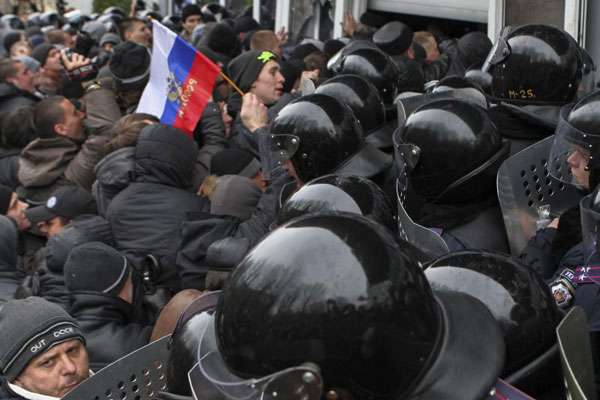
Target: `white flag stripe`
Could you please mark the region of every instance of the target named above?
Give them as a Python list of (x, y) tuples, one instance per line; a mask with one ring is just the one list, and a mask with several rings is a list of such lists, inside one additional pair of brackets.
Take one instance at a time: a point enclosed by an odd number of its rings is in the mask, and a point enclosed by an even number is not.
[[(157, 21), (153, 20), (153, 46), (151, 62), (150, 80), (145, 88), (136, 112), (141, 113), (147, 113), (155, 116), (161, 118), (167, 100), (166, 95), (168, 92), (168, 76), (169, 72), (168, 63), (168, 57), (171, 50), (176, 39), (176, 35)], [(161, 96), (156, 94), (164, 94)]]

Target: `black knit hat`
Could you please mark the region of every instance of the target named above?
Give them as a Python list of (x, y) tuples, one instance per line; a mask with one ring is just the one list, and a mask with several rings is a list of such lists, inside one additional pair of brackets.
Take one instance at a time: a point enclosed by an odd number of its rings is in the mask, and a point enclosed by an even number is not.
[(217, 24), (208, 32), (206, 40), (206, 45), (214, 51), (225, 55), (231, 58), (235, 57), (240, 54), (241, 45), (239, 39), (229, 24), (222, 22)]
[(318, 52), (319, 50), (314, 44), (310, 43), (306, 43), (296, 46), (290, 55), (290, 58), (295, 59), (303, 60), (304, 58), (314, 52)]
[(199, 6), (198, 6), (194, 4), (190, 4), (185, 6), (182, 10), (181, 17), (181, 21), (184, 22), (190, 16), (194, 15), (198, 15), (203, 16), (202, 12)]
[(253, 178), (260, 171), (261, 167), (260, 162), (250, 153), (246, 151), (237, 149), (227, 149), (221, 151), (212, 157), (210, 167), (210, 173), (217, 176), (228, 175), (238, 175), (249, 178)]
[(234, 20), (234, 30), (236, 34), (250, 31), (260, 29), (260, 26), (258, 22), (250, 16), (240, 16)]
[(47, 221), (55, 217), (62, 217), (70, 220), (80, 215), (87, 214), (97, 214), (97, 208), (95, 200), (89, 192), (75, 185), (68, 185), (57, 188), (47, 200), (46, 204), (28, 209), (25, 212), (29, 220), (33, 223)]
[(6, 33), (4, 37), (3, 44), (6, 51), (8, 53), (10, 52), (10, 48), (16, 43), (21, 40), (22, 40), (23, 32), (19, 31), (11, 31), (7, 33)]
[(97, 292), (114, 296), (118, 295), (129, 277), (130, 267), (126, 257), (122, 255), (115, 249), (101, 242), (89, 242), (74, 248), (71, 252), (64, 266), (65, 285), (70, 292), (85, 291)]
[(232, 60), (228, 65), (229, 76), (234, 80), (242, 91), (245, 92), (249, 91), (252, 85), (256, 80), (265, 64), (270, 60), (273, 60), (277, 61), (277, 57), (274, 53), (267, 51), (252, 50), (243, 53)]
[(149, 78), (151, 57), (149, 50), (145, 47), (129, 41), (127, 41), (118, 45), (113, 48), (113, 54), (109, 63), (109, 68), (115, 82), (118, 90), (140, 90), (144, 88)]
[(53, 44), (43, 43), (34, 48), (32, 52), (32, 57), (38, 61), (41, 65), (43, 67), (48, 57), (50, 51), (56, 47)]
[(0, 215), (5, 215), (8, 211), (12, 197), (13, 192), (11, 188), (7, 186), (3, 185), (0, 184)]
[(59, 306), (39, 297), (30, 297), (25, 299), (9, 301), (0, 306), (0, 351), (0, 373), (10, 382), (14, 381), (34, 358), (43, 353), (54, 346), (72, 339), (76, 339), (85, 342), (82, 332), (77, 322)]

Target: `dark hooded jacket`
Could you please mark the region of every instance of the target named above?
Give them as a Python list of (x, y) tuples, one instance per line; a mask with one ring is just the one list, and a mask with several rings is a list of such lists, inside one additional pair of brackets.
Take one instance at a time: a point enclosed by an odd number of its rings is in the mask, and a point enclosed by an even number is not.
[(17, 257), (17, 230), (15, 225), (9, 217), (0, 216), (0, 304), (5, 302), (14, 298), (19, 282), (17, 267), (18, 262)]
[(179, 281), (175, 267), (175, 256), (181, 238), (180, 227), (187, 212), (203, 212), (205, 201), (192, 192), (191, 186), (198, 153), (197, 145), (178, 129), (160, 124), (144, 127), (141, 133), (135, 149), (135, 177), (133, 182), (113, 199), (108, 208), (107, 215), (114, 236), (116, 247), (132, 258), (134, 263), (149, 254), (158, 258), (161, 268), (154, 280), (156, 284), (174, 289), (179, 289)]
[(3, 82), (5, 83), (0, 83), (0, 109), (3, 112), (11, 111), (22, 107), (35, 105), (40, 99), (29, 92), (22, 90), (11, 84)]
[[(105, 157), (97, 164), (95, 171), (97, 179), (92, 190), (97, 203), (99, 215), (105, 216), (109, 205), (113, 198), (133, 181), (135, 177), (135, 145), (116, 150)], [(211, 102), (206, 105), (201, 119), (194, 133), (196, 141), (202, 145), (198, 153), (195, 175), (193, 181), (194, 187), (199, 187), (205, 177), (209, 175), (210, 161), (213, 155), (224, 149), (227, 144), (219, 106), (215, 103)]]
[[(261, 196), (252, 215), (246, 220), (233, 216), (233, 212), (221, 211), (219, 215), (204, 213), (189, 213), (182, 225), (182, 239), (177, 256), (177, 268), (184, 288), (207, 289), (213, 289), (218, 288), (209, 282), (210, 272), (230, 272), (239, 263), (249, 250), (261, 240), (268, 232), (275, 219), (280, 207), (279, 200), (282, 188), (293, 180), (280, 168), (273, 173), (272, 183)], [(232, 209), (238, 207), (232, 203)]]
[(27, 289), (31, 295), (39, 296), (66, 309), (69, 303), (69, 294), (66, 288), (63, 273), (63, 268), (71, 250), (75, 247), (91, 241), (99, 241), (109, 245), (114, 245), (109, 223), (100, 216), (90, 215), (82, 215), (71, 221), (62, 232), (50, 238), (45, 247), (40, 250), (40, 264), (37, 270), (27, 280)]
[(21, 150), (17, 148), (11, 149), (6, 149), (0, 148), (0, 184), (7, 186), (14, 190), (19, 186), (18, 173), (18, 161)]
[(83, 331), (90, 362), (90, 367), (93, 371), (97, 371), (114, 361), (149, 343), (153, 327), (131, 322), (133, 318), (133, 309), (132, 305), (117, 297), (95, 292), (71, 292), (71, 303), (68, 312), (77, 320)]

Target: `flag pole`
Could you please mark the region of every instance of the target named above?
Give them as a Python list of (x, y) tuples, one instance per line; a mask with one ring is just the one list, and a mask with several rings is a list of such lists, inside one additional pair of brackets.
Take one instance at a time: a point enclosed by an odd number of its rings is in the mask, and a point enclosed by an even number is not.
[(224, 73), (221, 71), (220, 70), (220, 74), (230, 86), (234, 88), (243, 98), (244, 94), (243, 91)]

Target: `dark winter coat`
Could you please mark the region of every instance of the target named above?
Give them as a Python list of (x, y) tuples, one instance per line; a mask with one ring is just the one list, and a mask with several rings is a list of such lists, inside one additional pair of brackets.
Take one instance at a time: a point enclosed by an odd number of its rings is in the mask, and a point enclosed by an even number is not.
[(19, 278), (17, 268), (18, 263), (17, 256), (17, 230), (15, 225), (12, 220), (4, 216), (0, 216), (0, 304), (5, 302), (14, 298), (19, 282)]
[(10, 187), (14, 191), (19, 186), (18, 173), (18, 159), (22, 149), (4, 149), (0, 148), (0, 184)]
[(2, 376), (0, 376), (0, 399), (5, 400), (29, 400), (25, 398), (12, 392), (9, 388), (6, 379)]
[(107, 218), (111, 226), (117, 248), (135, 259), (151, 254), (158, 258), (162, 269), (154, 283), (176, 289), (180, 286), (175, 266), (176, 253), (181, 239), (180, 228), (187, 212), (204, 212), (207, 203), (190, 190), (198, 151), (194, 142), (175, 128), (158, 124), (149, 126), (143, 129), (135, 149), (135, 180), (115, 197), (108, 207)]
[(23, 107), (35, 105), (40, 99), (31, 93), (17, 88), (15, 85), (7, 83), (0, 83), (0, 108), (1, 112), (9, 112)]
[(269, 231), (270, 226), (274, 222), (280, 206), (279, 201), (282, 188), (292, 180), (280, 171), (278, 176), (262, 195), (257, 205), (254, 214), (246, 221), (230, 216), (217, 216), (206, 213), (189, 214), (182, 227), (182, 239), (177, 256), (177, 268), (184, 288), (206, 289), (210, 288), (206, 281), (208, 271), (231, 271), (246, 254), (248, 250), (258, 243)]
[(133, 317), (133, 306), (120, 298), (95, 292), (73, 292), (71, 296), (71, 303), (69, 307), (69, 314), (77, 320), (83, 331), (90, 362), (90, 367), (93, 371), (97, 371), (112, 362), (149, 343), (152, 330), (152, 327), (131, 322)]

